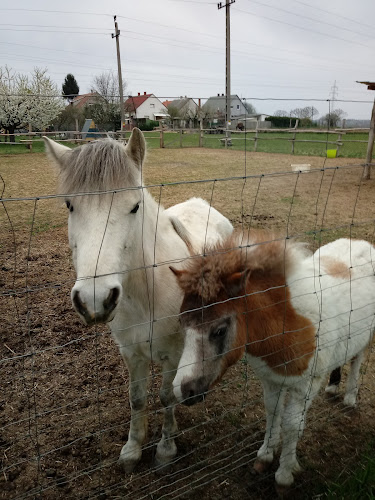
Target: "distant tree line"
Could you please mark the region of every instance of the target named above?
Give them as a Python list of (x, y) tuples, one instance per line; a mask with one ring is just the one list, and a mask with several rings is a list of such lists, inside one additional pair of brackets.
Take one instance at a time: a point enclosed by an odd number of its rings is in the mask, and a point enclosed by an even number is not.
[(306, 128), (322, 126), (332, 128), (338, 127), (346, 114), (342, 109), (335, 109), (318, 119), (319, 113), (317, 109), (313, 106), (308, 106), (301, 108), (295, 108), (290, 110), (289, 112), (285, 110), (279, 110), (275, 111), (274, 115), (267, 118), (275, 127), (293, 127), (295, 124), (295, 119), (299, 118), (299, 127)]

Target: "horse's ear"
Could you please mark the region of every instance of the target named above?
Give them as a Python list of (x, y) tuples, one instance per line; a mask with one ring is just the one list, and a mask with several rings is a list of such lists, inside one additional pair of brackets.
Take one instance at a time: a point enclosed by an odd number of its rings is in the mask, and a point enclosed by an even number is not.
[(45, 136), (43, 138), (45, 143), (46, 149), (47, 154), (51, 161), (58, 165), (60, 168), (64, 168), (66, 162), (70, 155), (72, 151), (69, 147), (60, 144), (52, 140)]
[(140, 169), (144, 160), (145, 155), (146, 151), (146, 144), (143, 133), (137, 128), (134, 128), (131, 135), (126, 148), (127, 152), (130, 157), (135, 163), (139, 169)]
[(249, 268), (241, 272), (236, 272), (229, 276), (225, 283), (225, 287), (230, 297), (235, 297), (240, 296), (245, 294), (246, 281), (250, 275), (251, 271)]

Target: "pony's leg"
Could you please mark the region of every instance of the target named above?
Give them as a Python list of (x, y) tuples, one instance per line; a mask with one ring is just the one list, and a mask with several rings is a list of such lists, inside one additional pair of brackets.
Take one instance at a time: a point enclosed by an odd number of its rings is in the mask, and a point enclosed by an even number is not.
[(266, 431), (264, 441), (257, 453), (257, 459), (254, 464), (254, 469), (258, 472), (264, 472), (272, 462), (274, 458), (274, 453), (276, 452), (280, 442), (281, 422), (285, 401), (286, 389), (281, 388), (266, 381), (262, 381), (264, 392), (264, 399), (266, 414)]
[(328, 384), (325, 389), (326, 394), (335, 395), (338, 393), (339, 385), (341, 381), (341, 367), (338, 367), (331, 372), (330, 377)]
[(351, 368), (348, 377), (346, 386), (346, 390), (344, 398), (344, 405), (351, 407), (356, 407), (356, 402), (358, 391), (358, 382), (360, 370), (362, 363), (364, 355), (364, 351), (361, 351), (356, 357), (352, 359), (351, 364)]
[(289, 398), (286, 405), (282, 421), (282, 439), (283, 441), (279, 467), (275, 475), (277, 486), (284, 488), (291, 486), (294, 480), (293, 474), (299, 472), (301, 469), (297, 459), (296, 451), (298, 440), (302, 435), (304, 429), (306, 414), (310, 406), (322, 383), (323, 378), (314, 378), (310, 384), (304, 384), (305, 390), (300, 390), (303, 388), (293, 389), (290, 391)]
[(162, 430), (162, 437), (158, 444), (155, 459), (155, 466), (162, 466), (167, 464), (173, 460), (177, 453), (177, 448), (175, 442), (174, 437), (178, 429), (174, 414), (176, 401), (173, 391), (173, 385), (172, 383), (176, 373), (176, 366), (171, 364), (169, 361), (165, 361), (162, 366), (163, 374), (163, 378), (160, 393), (160, 399), (163, 406), (164, 420)]
[(142, 447), (147, 435), (147, 385), (149, 370), (149, 361), (143, 357), (135, 355), (130, 355), (122, 353), (125, 362), (128, 368), (130, 377), (129, 395), (131, 410), (131, 417), (130, 426), (127, 443), (123, 447), (120, 454), (119, 462), (124, 468), (127, 473), (131, 473), (141, 458), (142, 451)]

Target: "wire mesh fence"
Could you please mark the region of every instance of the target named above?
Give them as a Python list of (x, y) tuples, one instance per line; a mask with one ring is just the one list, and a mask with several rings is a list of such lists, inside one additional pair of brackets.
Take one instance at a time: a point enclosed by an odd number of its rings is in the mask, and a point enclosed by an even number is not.
[[(166, 151), (161, 159), (151, 155), (144, 169), (144, 187), (123, 182), (93, 195), (84, 190), (68, 195), (54, 195), (56, 178), (43, 155), (3, 157), (1, 231), (1, 309), (3, 337), (0, 362), (2, 375), (1, 412), (2, 497), (7, 498), (163, 498), (274, 498), (275, 463), (262, 475), (253, 475), (252, 468), (263, 440), (266, 423), (262, 387), (245, 357), (238, 361), (218, 384), (211, 387), (201, 405), (175, 408), (178, 430), (172, 429), (178, 452), (167, 467), (156, 466), (164, 412), (159, 396), (162, 386), (162, 371), (157, 361), (181, 354), (182, 346), (177, 341), (180, 300), (162, 312), (157, 301), (174, 282), (158, 283), (158, 278), (175, 266), (197, 259), (185, 250), (185, 258), (162, 236), (165, 231), (163, 206), (170, 207), (190, 197), (199, 195), (210, 202), (203, 224), (203, 242), (207, 237), (207, 225), (213, 206), (246, 234), (266, 228), (285, 238), (306, 241), (313, 252), (337, 238), (364, 239), (373, 244), (375, 227), (372, 181), (363, 181), (363, 166), (359, 160), (314, 158), (306, 171), (292, 167), (290, 155), (249, 156), (245, 150), (225, 153), (209, 149)], [(304, 471), (297, 477), (291, 493), (300, 498), (324, 494), (328, 484), (350, 476), (370, 448), (374, 436), (373, 399), (374, 372), (370, 347), (361, 370), (358, 408), (345, 408), (341, 395), (329, 398), (321, 391), (314, 401), (298, 449)], [(89, 228), (100, 227), (94, 273), (80, 275), (81, 282), (120, 274), (124, 281), (124, 292), (132, 321), (113, 322), (112, 329), (125, 358), (129, 349), (137, 353), (134, 373), (138, 382), (147, 381), (146, 406), (136, 407), (145, 399), (141, 393), (132, 395), (133, 425), (143, 427), (145, 415), (149, 421), (148, 435), (142, 444), (142, 458), (133, 471), (126, 474), (117, 462), (128, 435), (131, 417), (128, 392), (132, 382), (106, 325), (84, 326), (72, 306), (70, 295), (76, 281), (67, 239), (67, 213), (71, 214), (70, 231), (74, 231), (74, 216), (89, 217), (82, 212), (86, 198), (102, 200), (91, 204), (91, 216), (100, 207), (95, 224), (87, 218), (81, 228), (84, 239), (90, 239)], [(115, 246), (115, 233), (108, 247), (104, 238), (123, 204), (127, 212), (117, 227), (123, 228), (127, 216), (140, 217), (125, 246), (138, 255), (127, 264), (105, 272), (99, 255)], [(137, 295), (146, 278), (146, 311), (137, 309), (141, 300)], [(140, 368), (145, 353), (151, 360), (151, 370)], [(167, 366), (165, 375), (170, 378), (177, 366)], [(70, 212), (62, 207), (68, 200)], [(157, 349), (157, 340), (165, 347)], [(194, 253), (201, 257), (203, 249)]]

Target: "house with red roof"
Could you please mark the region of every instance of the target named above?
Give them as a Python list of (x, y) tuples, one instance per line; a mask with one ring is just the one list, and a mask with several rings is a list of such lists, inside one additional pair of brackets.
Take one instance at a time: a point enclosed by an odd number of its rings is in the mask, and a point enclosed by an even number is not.
[(72, 101), (72, 105), (77, 108), (83, 109), (84, 107), (93, 105), (98, 103), (102, 98), (97, 92), (90, 92), (90, 93), (78, 95), (74, 97)]
[(126, 128), (132, 129), (133, 127), (151, 120), (158, 121), (163, 121), (169, 117), (167, 107), (153, 94), (147, 94), (145, 91), (142, 95), (139, 92), (137, 96), (131, 96), (124, 102)]

